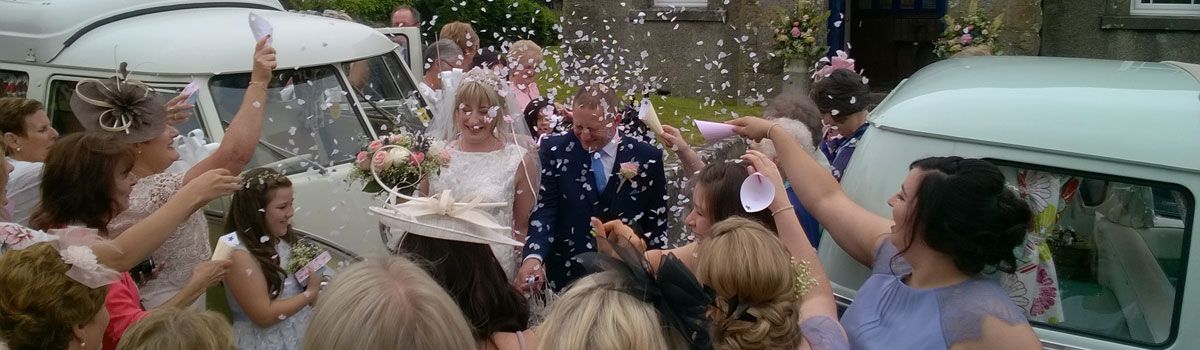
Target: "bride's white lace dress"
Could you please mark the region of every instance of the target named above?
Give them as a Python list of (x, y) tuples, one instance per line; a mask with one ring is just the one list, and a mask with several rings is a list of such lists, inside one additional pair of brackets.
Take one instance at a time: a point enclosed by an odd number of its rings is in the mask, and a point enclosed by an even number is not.
[[(470, 198), (476, 195), (480, 196), (483, 202), (501, 202), (509, 204), (503, 207), (482, 209), (496, 218), (501, 225), (513, 226), (513, 217), (514, 187), (517, 170), (527, 150), (513, 143), (507, 143), (502, 149), (489, 152), (463, 152), (455, 145), (449, 146), (450, 158), (449, 165), (442, 169), (439, 174), (430, 179), (429, 184), (430, 194), (437, 194), (444, 190), (450, 190), (456, 198)], [(514, 278), (519, 257), (514, 247), (502, 245), (491, 245), (493, 252), (510, 280)]]

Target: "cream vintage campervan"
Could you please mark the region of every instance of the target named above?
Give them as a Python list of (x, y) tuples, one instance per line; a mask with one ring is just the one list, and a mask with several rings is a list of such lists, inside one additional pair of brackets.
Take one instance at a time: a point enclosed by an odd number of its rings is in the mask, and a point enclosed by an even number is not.
[[(848, 195), (869, 210), (890, 217), (887, 199), (898, 191), (912, 161), (925, 157), (953, 155), (988, 159), (1001, 167), (1011, 184), (1038, 214), (1015, 275), (998, 275), (1015, 303), (1024, 309), (1046, 349), (1200, 349), (1200, 341), (1186, 332), (1200, 326), (1200, 293), (1193, 284), (1200, 280), (1200, 264), (1192, 259), (1200, 253), (1200, 240), (1191, 239), (1197, 223), (1195, 198), (1200, 186), (1200, 65), (1170, 62), (1159, 63), (1040, 57), (980, 57), (948, 60), (928, 66), (903, 82), (871, 113), (869, 130), (859, 144), (841, 182)], [(841, 307), (851, 302), (869, 271), (846, 255), (825, 231), (818, 249)]]
[[(399, 51), (395, 43), (375, 29), (342, 20), (286, 12), (277, 0), (182, 0), (113, 0), (37, 1), (0, 1), (0, 95), (29, 97), (45, 103), (54, 127), (64, 134), (80, 130), (68, 103), (75, 85), (80, 79), (112, 77), (120, 62), (127, 62), (133, 78), (143, 81), (167, 97), (175, 95), (191, 81), (200, 84), (194, 119), (178, 128), (185, 133), (199, 128), (210, 142), (219, 142), (227, 123), (233, 118), (248, 82), (255, 40), (247, 23), (251, 13), (266, 19), (273, 28), (273, 44), (277, 52), (278, 68), (268, 95), (266, 121), (259, 148), (250, 166), (272, 166), (286, 171), (295, 185), (297, 211), (294, 228), (350, 255), (383, 252), (375, 219), (362, 210), (374, 199), (343, 180), (361, 144), (387, 129), (405, 126), (415, 120), (414, 107), (423, 105), (408, 67), (396, 52), (420, 52), (420, 39), (416, 28), (393, 29), (388, 35), (410, 36), (409, 47)], [(227, 202), (209, 205), (210, 222), (219, 227)]]

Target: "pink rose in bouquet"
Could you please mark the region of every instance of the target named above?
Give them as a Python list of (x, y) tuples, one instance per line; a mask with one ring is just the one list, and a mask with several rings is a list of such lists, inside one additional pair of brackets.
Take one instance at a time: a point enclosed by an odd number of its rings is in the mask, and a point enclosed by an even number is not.
[(392, 160), (388, 152), (382, 151), (376, 151), (372, 157), (371, 165), (376, 169), (382, 170), (388, 168), (392, 166)]
[(371, 160), (370, 157), (366, 151), (359, 151), (356, 157), (355, 165), (360, 169), (365, 170), (369, 170)]
[(414, 166), (419, 166), (425, 159), (425, 154), (421, 152), (412, 152), (410, 159), (410, 164)]
[(962, 44), (965, 45), (969, 45), (972, 43), (973, 37), (972, 35), (968, 33), (969, 34), (963, 34), (960, 38)]
[(792, 27), (790, 33), (792, 37), (799, 37), (801, 34), (802, 33), (799, 27)]
[(384, 146), (383, 142), (380, 140), (374, 140), (368, 144), (367, 150), (370, 152), (375, 152), (377, 151)]

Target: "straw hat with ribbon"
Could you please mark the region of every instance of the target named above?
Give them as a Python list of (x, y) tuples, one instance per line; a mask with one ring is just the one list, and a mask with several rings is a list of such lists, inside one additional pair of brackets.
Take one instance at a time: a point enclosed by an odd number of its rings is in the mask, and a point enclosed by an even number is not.
[[(382, 182), (373, 163), (371, 167), (372, 176), (389, 195), (382, 206), (372, 206), (368, 209), (379, 218), (380, 222), (399, 234), (413, 234), (433, 238), (455, 241), (484, 244), (500, 244), (514, 246), (524, 245), (511, 237), (511, 228), (497, 223), (493, 216), (479, 209), (502, 207), (509, 204), (503, 202), (491, 203), (481, 203), (482, 199), (477, 195), (466, 198), (461, 202), (453, 196), (449, 189), (430, 197), (414, 197), (401, 194), (394, 187)], [(397, 203), (400, 198), (407, 202)]]
[(119, 134), (127, 143), (136, 143), (148, 141), (160, 135), (166, 127), (166, 113), (164, 104), (152, 90), (142, 82), (127, 78), (126, 63), (122, 63), (117, 76), (106, 79), (84, 79), (78, 83), (70, 102), (71, 108), (79, 122), (89, 131), (103, 131)]

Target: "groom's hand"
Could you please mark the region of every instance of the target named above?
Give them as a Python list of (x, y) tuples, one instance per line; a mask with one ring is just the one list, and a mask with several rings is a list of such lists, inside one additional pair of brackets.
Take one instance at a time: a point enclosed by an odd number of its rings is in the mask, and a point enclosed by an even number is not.
[(518, 271), (517, 278), (513, 282), (514, 286), (521, 292), (527, 295), (542, 290), (546, 279), (544, 267), (541, 260), (536, 258), (525, 259)]

